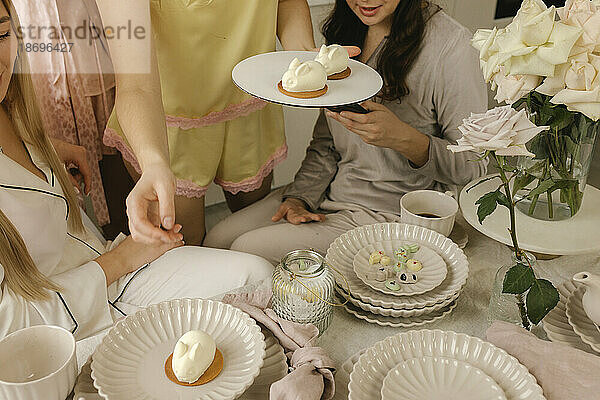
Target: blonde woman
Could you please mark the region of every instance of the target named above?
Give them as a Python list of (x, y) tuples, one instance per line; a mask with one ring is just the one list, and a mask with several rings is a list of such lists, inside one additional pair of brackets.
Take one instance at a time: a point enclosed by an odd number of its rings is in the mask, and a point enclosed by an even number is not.
[(181, 297), (212, 297), (242, 285), (269, 277), (272, 266), (262, 259), (250, 255), (184, 246), (181, 241), (152, 247), (136, 243), (129, 237), (121, 236), (107, 248), (83, 225), (77, 199), (64, 167), (43, 130), (24, 53), (17, 55), (18, 42), (14, 32), (18, 22), (8, 0), (0, 0), (0, 334), (0, 338), (23, 327), (40, 324), (58, 325), (72, 331), (78, 339), (89, 336), (111, 325), (114, 319), (138, 308), (167, 299)]

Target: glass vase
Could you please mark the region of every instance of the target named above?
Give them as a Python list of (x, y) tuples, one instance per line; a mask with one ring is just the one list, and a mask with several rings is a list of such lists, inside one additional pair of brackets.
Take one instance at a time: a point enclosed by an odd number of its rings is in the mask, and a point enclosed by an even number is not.
[[(512, 255), (512, 264), (500, 267), (496, 273), (493, 285), (492, 292), (490, 299), (488, 313), (488, 322), (490, 325), (497, 320), (506, 322), (524, 327), (524, 324), (520, 313), (519, 302), (525, 303), (526, 294), (518, 295), (503, 293), (503, 284), (505, 276), (508, 270), (518, 262), (514, 253)], [(537, 266), (537, 261), (534, 255), (524, 251), (525, 258), (520, 262), (525, 263), (529, 263), (535, 270)], [(540, 338), (545, 338), (546, 336), (541, 324), (530, 326), (531, 331)]]
[(573, 217), (580, 210), (596, 141), (600, 127), (600, 121), (595, 122), (581, 113), (568, 111), (565, 106), (552, 104), (546, 97), (535, 97), (543, 99), (544, 103), (540, 105), (533, 100), (526, 104), (531, 119), (537, 126), (550, 126), (550, 129), (539, 134), (527, 144), (528, 150), (535, 154), (535, 158), (519, 157), (518, 164), (518, 176), (515, 184), (520, 187), (515, 196), (517, 207), (520, 211), (536, 219), (555, 221), (563, 220)]
[(327, 329), (331, 321), (335, 282), (333, 272), (320, 254), (311, 250), (296, 250), (286, 255), (275, 269), (272, 278), (272, 303), (273, 309), (278, 316), (287, 320), (305, 324), (310, 323), (316, 326), (321, 334)]

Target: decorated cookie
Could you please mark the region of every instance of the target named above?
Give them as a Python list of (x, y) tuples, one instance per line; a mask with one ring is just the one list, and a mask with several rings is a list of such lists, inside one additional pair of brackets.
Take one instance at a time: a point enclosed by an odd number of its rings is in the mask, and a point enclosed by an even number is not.
[(384, 254), (382, 251), (376, 251), (372, 253), (371, 252), (369, 259), (369, 264), (372, 265), (380, 263), (381, 259)]
[(390, 279), (385, 282), (385, 286), (390, 290), (395, 291), (399, 291), (401, 287), (400, 286), (396, 279)]
[(406, 263), (406, 268), (410, 271), (415, 272), (420, 271), (423, 267), (422, 263), (419, 261), (415, 259), (409, 259)]
[(385, 267), (381, 267), (379, 268), (378, 268), (374, 271), (367, 273), (367, 277), (369, 280), (373, 280), (379, 282), (383, 282), (387, 280), (388, 278), (388, 271)]
[(392, 261), (393, 260), (389, 257), (385, 255), (383, 255), (380, 260), (380, 264), (384, 266), (387, 266), (391, 265)]
[(416, 274), (408, 272), (405, 272), (398, 274), (398, 279), (401, 283), (406, 284), (413, 284), (417, 282), (418, 278)]
[(414, 244), (408, 244), (403, 246), (404, 248), (412, 254), (413, 254), (419, 251), (420, 247), (418, 244)]
[(409, 251), (404, 247), (400, 247), (400, 248), (394, 251), (394, 255), (400, 262), (402, 258), (408, 258), (409, 254)]
[(400, 262), (399, 262), (394, 266), (394, 270), (396, 273), (400, 273), (405, 271), (405, 264)]

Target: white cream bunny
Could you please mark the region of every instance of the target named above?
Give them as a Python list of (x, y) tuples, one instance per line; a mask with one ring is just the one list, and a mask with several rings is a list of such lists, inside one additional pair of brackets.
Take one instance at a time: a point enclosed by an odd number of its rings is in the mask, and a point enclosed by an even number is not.
[(349, 61), (349, 55), (346, 49), (339, 45), (335, 44), (328, 46), (322, 45), (318, 54), (315, 60), (323, 65), (328, 76), (345, 71), (348, 67)]
[(178, 341), (175, 347), (172, 360), (172, 368), (175, 375), (180, 382), (193, 383), (197, 381), (206, 371), (213, 362), (216, 351), (216, 345), (213, 339), (209, 335), (202, 331), (198, 330), (193, 330), (184, 334)]
[(315, 61), (307, 61), (302, 63), (295, 57), (290, 64), (288, 69), (284, 74), (282, 78), (282, 85), (285, 90), (291, 92), (302, 92), (317, 91), (322, 89), (325, 87), (327, 80), (327, 74), (323, 65)]

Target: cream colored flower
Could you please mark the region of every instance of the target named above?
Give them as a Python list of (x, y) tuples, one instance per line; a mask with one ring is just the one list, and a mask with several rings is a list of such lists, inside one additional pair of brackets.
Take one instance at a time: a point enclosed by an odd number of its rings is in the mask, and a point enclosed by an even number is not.
[(565, 104), (568, 110), (573, 111), (580, 112), (596, 122), (600, 119), (600, 57), (592, 54), (586, 54), (587, 60), (584, 60), (582, 55), (577, 59), (573, 59), (569, 67), (565, 72), (564, 79), (564, 88), (556, 93), (556, 95), (550, 101), (555, 104)]
[(494, 75), (492, 83), (492, 90), (497, 90), (495, 100), (499, 103), (505, 102), (507, 104), (512, 104), (528, 94), (535, 89), (541, 82), (542, 78), (536, 75), (506, 75), (503, 67), (500, 71)]
[(579, 54), (585, 52), (593, 52), (600, 43), (600, 2), (595, 3), (589, 0), (567, 0), (565, 6), (556, 10), (562, 22), (568, 25), (581, 28), (584, 31), (572, 50), (572, 55)]
[(492, 109), (483, 114), (472, 114), (470, 118), (465, 119), (459, 129), (463, 136), (457, 141), (457, 145), (448, 145), (447, 148), (453, 152), (472, 151), (482, 153), (488, 151), (492, 151), (501, 156), (535, 156), (526, 149), (525, 144), (542, 131), (550, 129), (546, 126), (538, 127), (528, 119), (525, 110), (516, 111), (510, 106), (503, 106)]
[(480, 51), (480, 61), (486, 82), (490, 82), (503, 66), (508, 75), (528, 75), (553, 76), (557, 65), (566, 63), (574, 45), (581, 35), (582, 28), (555, 21), (556, 10), (553, 6), (549, 8), (540, 0), (524, 0), (520, 9), (513, 21), (505, 29), (481, 30), (477, 31), (472, 41), (473, 46)]

